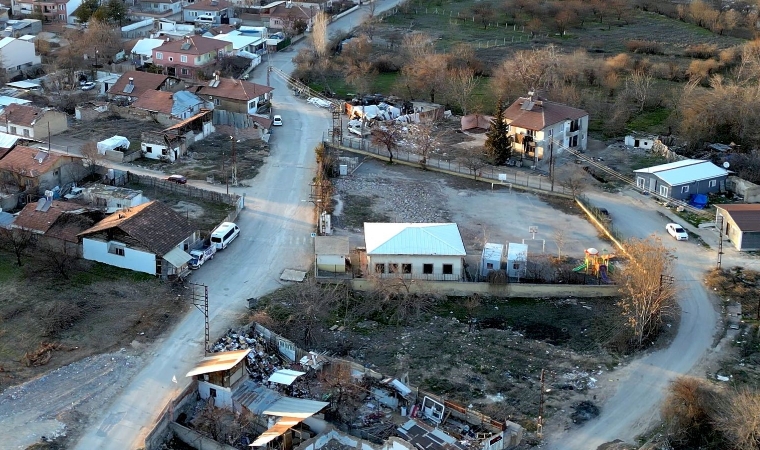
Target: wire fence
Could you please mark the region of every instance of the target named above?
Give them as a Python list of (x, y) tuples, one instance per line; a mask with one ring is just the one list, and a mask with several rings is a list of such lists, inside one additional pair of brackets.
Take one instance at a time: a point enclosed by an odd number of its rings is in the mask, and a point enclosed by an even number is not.
[[(553, 183), (547, 174), (535, 169), (521, 169), (502, 166), (482, 165), (478, 166), (454, 159), (446, 159), (428, 156), (425, 167), (449, 172), (477, 180), (490, 182), (495, 185), (500, 185), (511, 188), (514, 186), (566, 195), (571, 195), (571, 191), (558, 183)], [(344, 136), (339, 140), (330, 140), (323, 134), (323, 141), (326, 146), (338, 147), (344, 150), (363, 153), (384, 158), (389, 158), (388, 150), (372, 145), (369, 140)], [(421, 162), (421, 156), (413, 152), (402, 150), (393, 150), (393, 159), (422, 166)]]
[(576, 197), (577, 201), (583, 204), (587, 209), (617, 241), (622, 243), (625, 242), (625, 237), (618, 228), (615, 227), (608, 214), (600, 208), (594, 206), (586, 196), (581, 194)]

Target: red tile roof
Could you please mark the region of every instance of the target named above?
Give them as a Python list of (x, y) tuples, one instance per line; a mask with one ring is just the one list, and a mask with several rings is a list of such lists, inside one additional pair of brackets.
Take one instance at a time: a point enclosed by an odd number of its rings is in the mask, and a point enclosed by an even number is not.
[(760, 204), (721, 204), (716, 206), (717, 208), (726, 211), (731, 218), (742, 232), (756, 232), (760, 231)]
[(201, 0), (188, 5), (183, 8), (186, 10), (215, 11), (220, 11), (231, 7), (231, 2), (224, 0)]
[(157, 112), (171, 114), (173, 105), (173, 95), (171, 92), (159, 91), (146, 91), (139, 99), (132, 104), (133, 107), (153, 112)]
[(228, 78), (221, 78), (218, 87), (211, 87), (207, 84), (201, 87), (197, 92), (198, 95), (212, 95), (216, 97), (224, 98), (242, 101), (249, 101), (274, 90), (273, 88), (253, 83), (243, 80), (236, 80)]
[(79, 237), (85, 237), (112, 228), (117, 228), (138, 241), (146, 248), (158, 255), (163, 256), (191, 235), (195, 231), (186, 218), (164, 203), (157, 201), (152, 201), (138, 206), (123, 209), (107, 217), (92, 227), (80, 233)]
[[(546, 100), (536, 99), (531, 104), (531, 98), (519, 98), (505, 110), (504, 115), (505, 119), (510, 122), (510, 125), (531, 130), (542, 130), (547, 127), (568, 120), (574, 120), (589, 115), (586, 111)], [(531, 106), (530, 109), (523, 109), (529, 106)]]
[(13, 223), (14, 227), (26, 229), (44, 234), (49, 230), (62, 214), (70, 211), (85, 210), (86, 208), (81, 205), (58, 200), (53, 200), (50, 207), (45, 211), (37, 211), (38, 202), (33, 202), (29, 203), (21, 210)]
[(270, 13), (270, 17), (293, 20), (302, 19), (308, 21), (320, 11), (316, 9), (306, 8), (297, 5), (287, 6), (287, 3), (282, 3), (273, 8)]
[(33, 126), (37, 119), (43, 116), (45, 111), (41, 108), (35, 106), (16, 104), (15, 103), (6, 106), (3, 112), (0, 116), (0, 123), (7, 123), (20, 125), (29, 127)]
[[(53, 168), (57, 167), (56, 163), (65, 156), (54, 152), (46, 152), (42, 150), (24, 146), (18, 146), (13, 149), (0, 160), (0, 170), (3, 170), (15, 173), (28, 177), (37, 177)], [(77, 156), (66, 155), (65, 157), (73, 160)]]
[[(180, 53), (190, 55), (201, 55), (220, 50), (228, 46), (232, 49), (232, 43), (217, 39), (207, 38), (200, 36), (194, 36), (174, 41), (169, 41), (158, 47), (154, 48), (153, 53), (157, 52)], [(186, 43), (190, 44), (187, 48), (183, 48)]]
[[(153, 90), (157, 90), (165, 83), (168, 78), (166, 75), (135, 71), (130, 71), (123, 74), (109, 90), (108, 93), (112, 95), (135, 97), (139, 97), (147, 91)], [(124, 92), (124, 88), (129, 84), (130, 77), (133, 79), (134, 88), (131, 93)]]
[(262, 127), (262, 128), (267, 129), (271, 128), (272, 124), (272, 119), (267, 118), (252, 114), (251, 116), (250, 114), (251, 119)]

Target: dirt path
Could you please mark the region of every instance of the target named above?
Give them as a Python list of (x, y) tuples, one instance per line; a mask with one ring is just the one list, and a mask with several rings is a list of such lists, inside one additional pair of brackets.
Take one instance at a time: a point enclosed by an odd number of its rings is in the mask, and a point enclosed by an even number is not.
[(666, 245), (673, 248), (677, 259), (674, 274), (679, 287), (678, 299), (681, 310), (681, 319), (676, 337), (668, 347), (648, 354), (619, 371), (615, 380), (617, 387), (614, 394), (602, 405), (600, 417), (582, 427), (572, 428), (567, 432), (562, 431), (569, 424), (557, 423), (548, 425), (546, 429), (547, 448), (559, 450), (581, 450), (594, 449), (604, 443), (619, 439), (633, 443), (636, 436), (648, 430), (659, 418), (659, 405), (665, 395), (669, 382), (679, 375), (689, 373), (709, 351), (713, 344), (718, 317), (713, 300), (702, 283), (704, 272), (714, 263), (710, 254), (695, 242), (676, 242), (663, 231), (666, 221), (658, 212), (658, 206), (646, 198), (635, 193), (607, 194), (589, 191), (588, 195), (593, 203), (609, 210), (616, 224), (626, 236), (645, 237), (653, 233), (662, 238)]

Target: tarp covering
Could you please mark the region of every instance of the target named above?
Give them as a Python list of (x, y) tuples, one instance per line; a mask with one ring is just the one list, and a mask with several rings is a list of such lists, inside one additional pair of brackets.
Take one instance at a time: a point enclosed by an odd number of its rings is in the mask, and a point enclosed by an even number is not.
[(286, 369), (276, 370), (266, 381), (286, 385), (290, 385), (300, 376), (306, 373), (302, 372)]
[(176, 247), (162, 257), (173, 266), (177, 268), (181, 267), (193, 258), (191, 256), (180, 248)]
[(464, 131), (475, 129), (481, 129), (488, 130), (494, 117), (478, 114), (472, 114), (461, 117), (461, 129)]
[(126, 137), (120, 136), (114, 136), (104, 140), (97, 143), (98, 153), (101, 154), (105, 154), (107, 150), (114, 150), (121, 147), (126, 148), (130, 147), (130, 142)]

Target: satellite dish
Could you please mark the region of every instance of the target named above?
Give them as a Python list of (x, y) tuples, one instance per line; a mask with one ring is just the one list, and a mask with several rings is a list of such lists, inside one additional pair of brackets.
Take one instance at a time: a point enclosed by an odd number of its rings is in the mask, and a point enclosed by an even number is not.
[(723, 162), (722, 166), (726, 169), (728, 169), (730, 167), (730, 163), (727, 161), (725, 162)]

